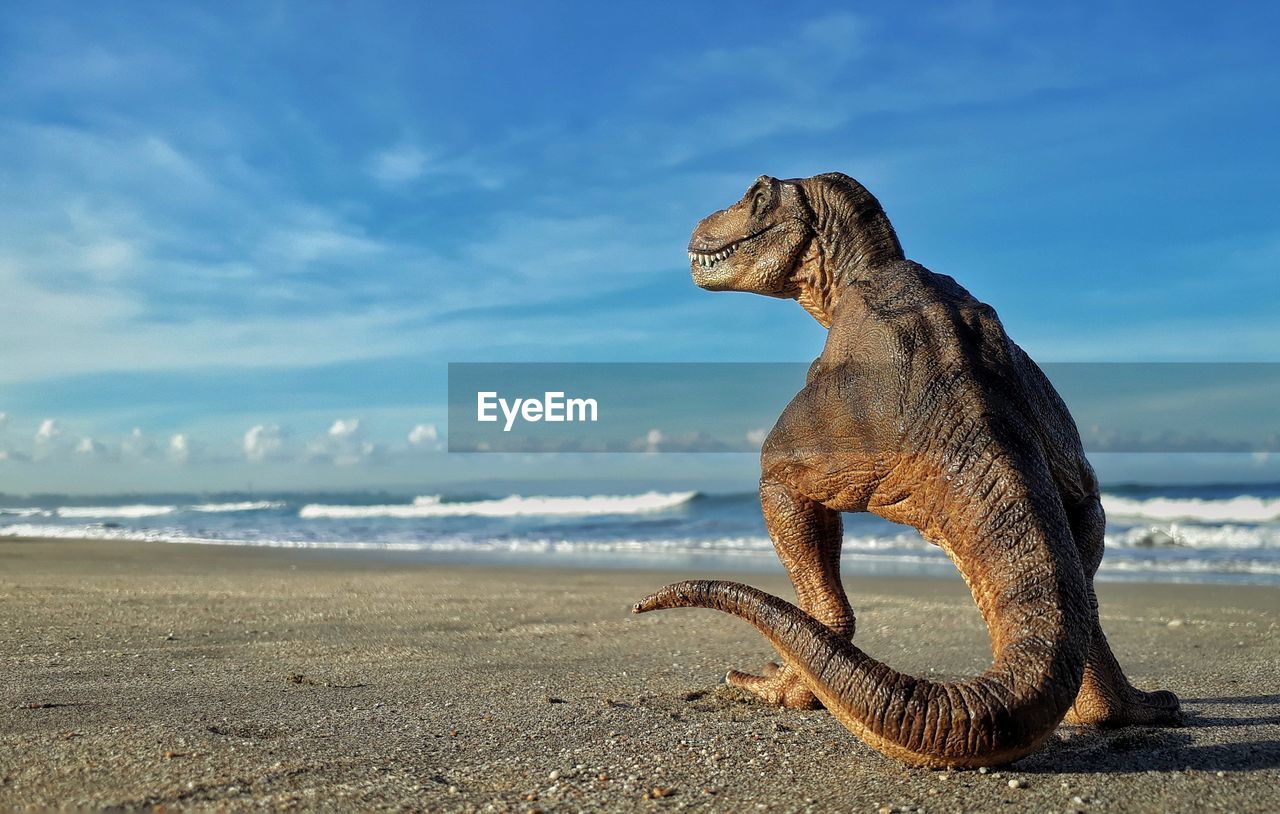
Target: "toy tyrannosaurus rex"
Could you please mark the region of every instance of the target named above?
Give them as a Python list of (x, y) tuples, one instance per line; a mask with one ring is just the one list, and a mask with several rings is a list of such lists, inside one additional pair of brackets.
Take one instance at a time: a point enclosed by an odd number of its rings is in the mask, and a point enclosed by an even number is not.
[[(825, 348), (762, 447), (761, 501), (766, 525), (797, 592), (799, 607), (737, 582), (689, 581), (666, 587), (635, 605), (635, 613), (674, 607), (707, 607), (737, 615), (757, 627), (783, 657), (760, 677), (732, 671), (726, 679), (773, 704), (802, 708), (823, 705), (856, 735), (892, 757), (923, 766), (983, 766), (1010, 762), (1035, 750), (1063, 719), (1084, 725), (1177, 724), (1180, 715), (1178, 698), (1168, 691), (1146, 693), (1129, 685), (1101, 630), (1093, 582), (1103, 551), (1104, 516), (1097, 483), (1069, 411), (1040, 369), (1006, 334), (995, 312), (954, 281), (907, 260), (877, 199), (854, 179), (833, 172), (805, 179), (758, 178), (739, 202), (700, 221), (688, 246), (693, 278), (699, 287), (793, 298), (830, 331)], [(914, 527), (948, 554), (966, 581), (991, 634), (994, 662), (986, 672), (969, 680), (943, 683), (899, 673), (851, 644), (856, 619), (840, 582), (841, 512), (865, 512)]]

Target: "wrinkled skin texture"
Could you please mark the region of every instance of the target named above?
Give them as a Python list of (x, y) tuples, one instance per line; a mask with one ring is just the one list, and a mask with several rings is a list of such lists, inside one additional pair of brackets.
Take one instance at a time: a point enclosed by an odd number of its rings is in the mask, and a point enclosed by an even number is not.
[[(967, 767), (1008, 763), (1036, 749), (1061, 721), (1106, 726), (1179, 723), (1179, 700), (1170, 692), (1143, 693), (1130, 685), (1113, 656), (1099, 622), (1093, 582), (1103, 551), (1104, 518), (1097, 483), (1068, 410), (1041, 370), (1006, 334), (996, 314), (954, 281), (907, 260), (879, 202), (853, 178), (833, 173), (802, 179), (759, 178), (739, 202), (700, 221), (688, 246), (694, 281), (701, 287), (795, 299), (829, 331), (825, 348), (810, 370), (806, 386), (786, 408), (762, 448), (761, 502), (767, 527), (796, 590), (799, 607), (736, 582), (692, 581), (666, 587), (635, 605), (635, 612), (677, 607), (708, 607), (737, 615), (759, 628), (782, 656), (757, 676), (731, 670), (726, 679), (769, 702), (798, 709), (823, 705), (853, 732), (884, 753), (914, 765)], [(854, 646), (855, 615), (840, 583), (841, 514), (865, 511), (914, 527), (946, 552), (966, 580), (991, 634), (994, 665), (981, 675), (961, 682), (936, 682), (899, 673)]]

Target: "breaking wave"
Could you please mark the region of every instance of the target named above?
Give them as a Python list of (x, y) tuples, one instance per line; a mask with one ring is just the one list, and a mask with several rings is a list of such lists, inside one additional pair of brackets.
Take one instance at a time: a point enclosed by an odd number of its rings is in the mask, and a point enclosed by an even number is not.
[(1273, 526), (1260, 526), (1228, 524), (1218, 526), (1208, 525), (1188, 525), (1174, 523), (1168, 524), (1139, 526), (1106, 533), (1106, 545), (1121, 548), (1182, 548), (1208, 550), (1217, 549), (1247, 550), (1252, 549), (1280, 549), (1280, 528)]
[(338, 519), (384, 517), (396, 518), (459, 517), (577, 516), (638, 514), (664, 511), (676, 508), (694, 499), (698, 493), (690, 491), (669, 493), (649, 492), (640, 495), (612, 496), (607, 495), (562, 497), (513, 495), (505, 498), (459, 502), (444, 502), (439, 495), (418, 497), (410, 504), (349, 505), (307, 504), (298, 513), (304, 519)]
[(209, 513), (241, 512), (280, 509), (285, 507), (286, 503), (282, 501), (244, 501), (242, 502), (214, 503), (197, 504), (189, 507), (190, 511)]
[(1155, 497), (1140, 499), (1104, 494), (1101, 499), (1108, 517), (1171, 521), (1215, 523), (1264, 523), (1280, 520), (1280, 498), (1262, 498), (1248, 495), (1221, 499)]
[(55, 510), (57, 516), (67, 518), (133, 518), (150, 517), (170, 514), (178, 510), (176, 506), (168, 505), (135, 504), (115, 506), (82, 506), (60, 507)]

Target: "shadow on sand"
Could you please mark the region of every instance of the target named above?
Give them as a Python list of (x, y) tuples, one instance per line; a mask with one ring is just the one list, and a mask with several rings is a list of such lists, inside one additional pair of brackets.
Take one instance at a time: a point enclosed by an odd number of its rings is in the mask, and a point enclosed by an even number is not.
[[(1017, 771), (1050, 773), (1071, 772), (1094, 773), (1125, 773), (1149, 771), (1252, 771), (1280, 767), (1280, 740), (1270, 737), (1258, 739), (1234, 739), (1229, 743), (1212, 743), (1204, 741), (1227, 739), (1211, 737), (1212, 730), (1229, 729), (1234, 737), (1243, 734), (1242, 728), (1280, 726), (1280, 695), (1208, 698), (1184, 698), (1185, 725), (1179, 728), (1133, 727), (1111, 730), (1063, 727), (1044, 749), (1016, 763)], [(1272, 709), (1249, 709), (1236, 716), (1212, 707), (1232, 707), (1242, 705), (1256, 705)]]

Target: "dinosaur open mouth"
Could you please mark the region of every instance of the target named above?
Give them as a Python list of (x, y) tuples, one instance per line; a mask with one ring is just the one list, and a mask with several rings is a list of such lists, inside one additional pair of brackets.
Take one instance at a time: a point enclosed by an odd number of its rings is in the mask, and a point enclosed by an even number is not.
[(741, 247), (773, 229), (775, 226), (769, 226), (722, 247), (714, 251), (688, 250), (688, 257), (693, 265), (699, 265), (705, 268), (709, 268), (730, 257)]
[(690, 251), (688, 253), (689, 258), (692, 263), (706, 267), (710, 267), (723, 260), (733, 255), (744, 241), (739, 241), (713, 253)]

